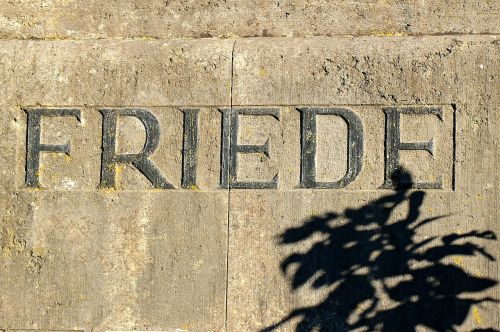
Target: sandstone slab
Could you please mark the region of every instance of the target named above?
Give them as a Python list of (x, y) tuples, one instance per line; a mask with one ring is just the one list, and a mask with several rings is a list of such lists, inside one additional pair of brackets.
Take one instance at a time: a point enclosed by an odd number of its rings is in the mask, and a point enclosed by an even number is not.
[[(233, 105), (286, 106), (278, 132), (270, 141), (270, 158), (291, 166), (278, 174), (283, 180), (281, 190), (252, 193), (242, 190), (231, 190), (230, 200), (228, 329), (232, 331), (272, 328), (287, 331), (323, 328), (344, 331), (355, 327), (376, 330), (382, 326), (413, 330), (418, 325), (441, 330), (454, 325), (466, 330), (498, 325), (498, 305), (488, 301), (468, 307), (468, 314), (461, 316), (461, 301), (440, 302), (417, 287), (412, 296), (415, 306), (395, 306), (390, 290), (401, 278), (409, 280), (406, 285), (425, 276), (431, 280), (447, 283), (461, 296), (487, 294), (494, 298), (499, 297), (497, 288), (486, 287), (485, 293), (474, 293), (458, 270), (453, 276), (435, 275), (422, 267), (423, 261), (407, 262), (412, 246), (425, 248), (442, 256), (426, 256), (425, 264), (447, 269), (458, 267), (468, 274), (494, 281), (498, 276), (497, 256), (498, 246), (488, 231), (498, 233), (498, 214), (492, 207), (498, 199), (498, 92), (498, 41), (494, 38), (466, 38), (426, 37), (422, 38), (322, 38), (297, 40), (293, 43), (286, 39), (255, 39), (237, 42), (235, 47)], [(298, 189), (300, 164), (300, 118), (298, 110), (305, 107), (334, 107), (351, 109), (359, 115), (364, 127), (364, 163), (358, 177), (344, 189)], [(448, 121), (427, 122), (419, 116), (409, 119), (400, 132), (405, 142), (424, 141), (433, 136), (436, 150), (429, 160), (436, 165), (443, 156), (451, 152), (441, 163), (446, 166), (438, 173), (450, 179), (446, 188), (407, 192), (400, 195), (380, 189), (384, 180), (384, 122), (383, 107), (428, 107), (441, 104), (448, 114)], [(346, 122), (324, 118), (318, 121), (317, 175), (331, 181), (345, 175)], [(458, 255), (452, 250), (444, 249), (450, 236), (486, 235), (476, 241), (493, 256)], [(406, 164), (415, 181), (436, 173), (437, 169), (426, 168), (423, 151), (405, 151)], [(371, 229), (378, 229), (378, 236), (388, 236), (386, 244), (396, 246), (398, 254), (391, 258), (379, 254), (391, 250), (372, 245), (378, 237), (361, 240)], [(381, 276), (378, 269), (388, 269), (383, 265), (409, 265), (393, 275)], [(415, 319), (416, 309), (426, 307), (420, 319)], [(440, 312), (441, 319), (433, 318), (431, 312)], [(284, 184), (292, 177), (296, 187)], [(471, 284), (487, 282), (470, 279)], [(371, 252), (365, 263), (361, 257)], [(391, 227), (402, 227), (392, 234)], [(370, 311), (369, 319), (361, 315)], [(425, 220), (423, 227), (414, 225)], [(408, 246), (397, 244), (397, 238)], [(282, 145), (282, 141), (294, 143)]]
[[(231, 41), (134, 42), (38, 42), (2, 41), (0, 63), (2, 82), (0, 92), (2, 151), (0, 258), (0, 328), (19, 330), (129, 330), (136, 329), (177, 330), (220, 330), (224, 328), (225, 304), (228, 190), (217, 190), (220, 143), (220, 113), (211, 105), (226, 106), (230, 105)], [(198, 185), (206, 190), (156, 190), (139, 171), (128, 163), (116, 168), (116, 186), (106, 189), (100, 188), (103, 121), (101, 109), (145, 109), (157, 119), (160, 129), (158, 147), (151, 158), (152, 162), (176, 188), (181, 186), (183, 135), (183, 113), (180, 106), (200, 108), (200, 146), (205, 153), (199, 156)], [(47, 114), (69, 109), (79, 116), (43, 116), (39, 125), (39, 144), (55, 146), (69, 145), (67, 153), (42, 152), (35, 176), (40, 180), (40, 186), (30, 187), (27, 183), (27, 137), (30, 112), (39, 109)], [(116, 154), (137, 154), (146, 143), (146, 129), (138, 118), (122, 115), (118, 120), (116, 135)]]
[[(106, 20), (117, 20), (116, 30), (103, 25), (101, 35), (85, 24), (101, 23), (99, 16), (77, 28), (70, 38), (90, 40), (0, 40), (0, 163), (0, 330), (146, 330), (235, 331), (315, 329), (368, 330), (427, 328), (436, 330), (498, 328), (498, 247), (494, 234), (498, 234), (498, 106), (499, 43), (489, 20), (496, 2), (488, 2), (473, 8), (484, 16), (459, 15), (461, 21), (448, 20), (444, 9), (432, 12), (443, 19), (432, 31), (427, 17), (404, 33), (487, 32), (479, 36), (330, 37), (162, 40), (171, 37), (221, 35), (234, 20), (223, 11), (216, 27), (200, 25), (187, 33), (160, 25), (120, 24), (137, 13), (126, 6), (159, 9), (151, 19), (167, 23), (157, 3), (119, 6), (111, 1), (101, 9)], [(8, 39), (25, 38), (65, 39), (59, 35), (74, 21), (59, 18), (70, 3), (51, 2), (46, 12), (35, 3), (18, 3), (18, 9), (9, 2), (4, 8), (13, 18), (20, 9), (51, 17), (55, 21), (22, 25), (3, 33)], [(350, 26), (321, 24), (339, 16), (318, 13), (312, 27), (300, 28), (278, 21), (264, 34), (297, 35), (340, 33), (380, 34), (355, 19)], [(404, 4), (397, 4), (391, 15), (398, 19), (382, 28), (401, 30), (408, 21), (400, 17), (401, 11), (416, 19)], [(258, 35), (260, 21), (235, 26), (235, 35)], [(334, 10), (328, 3), (307, 7), (301, 2), (294, 5), (304, 9), (302, 21), (318, 9)], [(384, 1), (369, 5), (376, 13), (385, 8)], [(82, 15), (82, 4), (73, 1), (74, 15)], [(39, 164), (34, 163), (33, 151), (40, 152)], [(155, 37), (135, 40), (148, 31)], [(362, 15), (369, 4), (357, 4)], [(424, 185), (407, 188), (410, 176), (413, 183)], [(118, 14), (111, 18), (105, 13), (116, 9)]]
[(7, 38), (65, 39), (128, 38), (152, 39), (157, 38), (248, 37), (293, 37), (349, 35), (380, 35), (384, 36), (436, 34), (498, 33), (499, 11), (499, 2), (495, 0), (454, 2), (440, 0), (431, 2), (397, 1), (334, 1), (324, 0), (264, 1), (238, 0), (216, 1), (183, 0), (165, 1), (96, 1), (68, 0), (46, 1), (15, 1), (1, 0), (0, 5), (0, 37)]

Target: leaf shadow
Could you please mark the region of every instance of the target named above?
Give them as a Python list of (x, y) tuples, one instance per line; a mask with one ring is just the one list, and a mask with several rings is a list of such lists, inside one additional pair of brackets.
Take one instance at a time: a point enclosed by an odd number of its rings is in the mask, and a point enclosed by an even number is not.
[[(412, 182), (410, 173), (402, 169), (393, 175), (394, 182), (399, 184), (393, 192), (356, 209), (346, 209), (341, 215), (332, 212), (306, 219), (300, 227), (288, 229), (279, 236), (280, 245), (289, 246), (313, 240), (312, 246), (307, 251), (296, 251), (283, 260), (280, 267), (283, 273), (290, 278), (291, 288), (295, 291), (307, 285), (312, 292), (328, 287), (329, 292), (325, 299), (316, 305), (296, 308), (280, 321), (260, 331), (273, 331), (293, 320), (298, 322), (295, 327), (296, 332), (364, 331), (403, 332), (417, 331), (421, 327), (436, 331), (456, 331), (465, 321), (473, 306), (485, 302), (498, 300), (480, 295), (482, 292), (496, 285), (496, 280), (470, 274), (461, 267), (450, 262), (452, 256), (482, 256), (491, 261), (496, 259), (483, 248), (474, 242), (478, 239), (496, 240), (496, 235), (490, 231), (473, 231), (463, 234), (452, 234), (423, 238), (418, 236), (418, 228), (446, 217), (439, 216), (421, 220), (421, 208), (425, 198), (425, 192), (409, 190)], [(401, 204), (408, 204), (407, 215), (395, 221), (390, 215)], [(475, 331), (497, 331), (491, 329)]]

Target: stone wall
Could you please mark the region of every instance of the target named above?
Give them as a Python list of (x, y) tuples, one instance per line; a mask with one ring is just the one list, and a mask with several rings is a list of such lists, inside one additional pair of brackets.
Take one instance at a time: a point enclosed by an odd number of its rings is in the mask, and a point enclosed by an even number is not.
[[(498, 277), (499, 125), (499, 43), (500, 1), (460, 1), (160, 1), (0, 0), (0, 303), (0, 330), (81, 331), (130, 330), (189, 331), (427, 331), (480, 331), (500, 329)], [(114, 183), (103, 181), (109, 173)], [(110, 114), (116, 114), (116, 129)]]

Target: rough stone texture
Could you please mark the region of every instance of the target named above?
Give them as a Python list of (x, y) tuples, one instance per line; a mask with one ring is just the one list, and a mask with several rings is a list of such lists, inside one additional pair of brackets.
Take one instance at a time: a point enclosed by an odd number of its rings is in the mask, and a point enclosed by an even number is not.
[(38, 0), (34, 1), (18, 0), (1, 0), (0, 5), (0, 37), (9, 38), (63, 39), (82, 38), (178, 38), (281, 36), (384, 35), (467, 33), (498, 33), (500, 6), (498, 0), (474, 1), (451, 1), (443, 0), (431, 1), (373, 0), (365, 1), (295, 0), (291, 1), (243, 0), (228, 0), (220, 1), (198, 0), (148, 1), (138, 0), (128, 1)]
[[(2, 117), (1, 168), (2, 174), (0, 250), (0, 328), (10, 329), (79, 330), (105, 329), (209, 330), (220, 331), (224, 327), (228, 197), (226, 190), (159, 191), (150, 189), (151, 185), (132, 166), (120, 168), (118, 190), (98, 190), (101, 147), (101, 117), (99, 107), (146, 107), (157, 116), (162, 132), (160, 146), (152, 160), (176, 187), (180, 186), (182, 138), (182, 113), (177, 105), (193, 106), (202, 105), (230, 106), (230, 87), (231, 41), (121, 42), (36, 42), (2, 41), (0, 63), (2, 81), (0, 94)], [(26, 117), (23, 107), (73, 107), (82, 110), (82, 123), (71, 117), (42, 119), (42, 142), (60, 144), (70, 141), (71, 156), (45, 152), (41, 158), (40, 180), (45, 189), (24, 189)], [(220, 114), (215, 108), (205, 107), (200, 112), (200, 149), (198, 175), (200, 189), (217, 188), (220, 142), (212, 137), (220, 137)], [(118, 153), (133, 153), (141, 150), (144, 140), (143, 125), (132, 117), (119, 120)]]
[(213, 105), (222, 106), (229, 105), (230, 97), (230, 89), (231, 41), (214, 40), (174, 41), (87, 41), (32, 42), (1, 41), (0, 66), (2, 73), (0, 92), (0, 100), (3, 105), (46, 106), (96, 105), (107, 106), (184, 106)]
[[(0, 331), (66, 331), (143, 330), (182, 331), (256, 331), (273, 325), (300, 308), (321, 303), (335, 285), (314, 288), (313, 279), (294, 289), (295, 265), (283, 272), (280, 266), (291, 255), (306, 251), (327, 237), (318, 231), (304, 241), (286, 245), (279, 241), (312, 219), (331, 218), (329, 225), (360, 224), (369, 216), (389, 209), (388, 224), (404, 220), (412, 209), (409, 197), (417, 191), (405, 192), (404, 199), (392, 191), (380, 189), (384, 179), (384, 106), (442, 107), (443, 118), (402, 115), (401, 133), (404, 141), (434, 140), (434, 156), (418, 151), (402, 151), (401, 160), (417, 181), (433, 181), (441, 174), (444, 189), (426, 190), (417, 211), (418, 221), (441, 216), (418, 229), (411, 240), (439, 242), (439, 238), (489, 230), (499, 235), (498, 187), (500, 43), (498, 39), (499, 1), (444, 1), (411, 3), (403, 1), (105, 1), (0, 1), (0, 268)], [(360, 175), (343, 190), (300, 189), (300, 107), (345, 107), (359, 115), (365, 132), (363, 165)], [(159, 120), (162, 137), (151, 159), (177, 190), (154, 190), (140, 173), (131, 166), (120, 167), (117, 189), (99, 189), (102, 122), (99, 107), (140, 107), (151, 111)], [(278, 189), (269, 190), (219, 189), (222, 129), (219, 108), (270, 107), (279, 111), (279, 118), (250, 115), (240, 117), (238, 144), (260, 145), (269, 140), (269, 155), (239, 154), (238, 180), (266, 181), (279, 174)], [(40, 176), (44, 189), (25, 189), (26, 107), (77, 108), (83, 113), (81, 124), (73, 118), (52, 118), (42, 121), (42, 141), (57, 144), (71, 142), (71, 155), (42, 153)], [(346, 124), (337, 117), (318, 116), (317, 179), (329, 182), (341, 178), (346, 170)], [(467, 305), (463, 318), (461, 308), (435, 300), (421, 314), (389, 320), (401, 325), (435, 312), (456, 320), (455, 330), (500, 329), (499, 303), (489, 301)], [(490, 253), (494, 260), (459, 245), (434, 263), (452, 265), (471, 276), (498, 280), (500, 252), (497, 240), (466, 238)], [(180, 190), (182, 157), (182, 108), (200, 108), (197, 187)], [(118, 152), (138, 152), (146, 140), (142, 124), (133, 118), (119, 119)], [(317, 324), (338, 321), (337, 330), (347, 330), (341, 314), (330, 310), (326, 317), (315, 311)], [(375, 285), (381, 311), (393, 307), (380, 282)], [(479, 293), (470, 288), (471, 297), (500, 298), (497, 285)], [(339, 301), (348, 302), (363, 292), (355, 282)], [(305, 262), (313, 268), (319, 261), (329, 275), (330, 252), (323, 263), (320, 256)], [(278, 329), (293, 332), (301, 317), (297, 314)], [(355, 320), (368, 304), (360, 301), (349, 319)], [(459, 273), (443, 281), (460, 289)], [(357, 245), (347, 241), (345, 248)]]
[[(427, 191), (421, 210), (421, 219), (446, 214), (444, 219), (428, 225), (418, 233), (424, 237), (467, 232), (474, 229), (498, 231), (498, 213), (494, 207), (498, 199), (498, 145), (499, 59), (498, 40), (492, 37), (472, 38), (427, 37), (423, 38), (321, 38), (293, 40), (281, 39), (254, 39), (238, 42), (235, 47), (233, 101), (234, 105), (361, 105), (346, 107), (358, 112), (366, 127), (365, 148), (367, 153), (361, 174), (348, 188), (372, 189), (368, 191), (289, 190), (254, 193), (235, 189), (230, 194), (229, 297), (229, 331), (253, 331), (275, 323), (297, 308), (316, 303), (324, 297), (328, 290), (312, 292), (306, 287), (292, 293), (289, 283), (290, 276), (280, 275), (279, 265), (289, 254), (307, 248), (307, 243), (296, 247), (279, 246), (279, 235), (287, 229), (300, 226), (309, 216), (323, 216), (329, 212), (341, 213), (348, 208), (355, 209), (388, 193), (374, 190), (383, 183), (383, 119), (377, 120), (376, 110), (381, 113), (381, 105), (451, 105), (456, 109), (455, 148), (455, 190)], [(460, 330), (467, 330), (487, 326), (499, 327), (498, 305), (491, 303), (480, 306)], [(283, 131), (284, 141), (296, 143), (284, 148), (278, 140), (278, 155), (290, 155), (280, 160), (282, 169), (298, 170), (298, 118), (291, 132)], [(469, 273), (498, 279), (498, 264), (478, 257), (459, 261)], [(410, 141), (425, 140), (421, 126), (415, 123), (402, 130)], [(453, 151), (452, 141), (435, 138), (444, 147), (436, 155)], [(408, 164), (412, 173), (423, 167), (421, 156)], [(496, 257), (499, 253), (497, 242), (483, 244)], [(403, 209), (393, 215), (394, 220), (405, 214)], [(452, 177), (453, 170), (449, 168), (443, 172)], [(498, 288), (490, 292), (498, 298)], [(452, 162), (448, 159), (445, 165), (452, 166)], [(444, 130), (441, 123), (437, 130)], [(293, 140), (286, 135), (295, 135)]]
[[(99, 329), (130, 330), (136, 328), (163, 330), (175, 328), (202, 330), (219, 330), (223, 327), (224, 311), (227, 196), (224, 192), (195, 193), (153, 192), (114, 193), (58, 192), (49, 191), (41, 193), (18, 192), (9, 195), (2, 194), (2, 271), (1, 276), (2, 292), (0, 300), (2, 311), (0, 322), (4, 327), (32, 329)], [(178, 208), (189, 205), (189, 210)]]

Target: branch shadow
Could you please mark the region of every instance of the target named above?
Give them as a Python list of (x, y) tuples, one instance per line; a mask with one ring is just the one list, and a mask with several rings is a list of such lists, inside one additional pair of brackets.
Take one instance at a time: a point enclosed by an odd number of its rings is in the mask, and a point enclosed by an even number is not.
[[(496, 240), (496, 235), (490, 231), (473, 231), (463, 234), (453, 234), (423, 238), (417, 236), (417, 229), (445, 217), (439, 216), (421, 220), (420, 215), (425, 196), (424, 191), (410, 191), (412, 179), (408, 172), (402, 169), (393, 174), (394, 183), (400, 184), (394, 191), (357, 209), (346, 209), (342, 214), (330, 213), (305, 220), (300, 227), (287, 229), (279, 238), (280, 245), (292, 245), (318, 238), (308, 250), (295, 252), (284, 259), (281, 264), (281, 271), (290, 277), (291, 288), (295, 291), (307, 284), (313, 291), (327, 286), (330, 291), (324, 300), (318, 304), (295, 309), (280, 321), (260, 331), (274, 331), (291, 320), (298, 321), (294, 331), (300, 332), (319, 331), (369, 331), (398, 332), (415, 331), (422, 326), (435, 331), (456, 331), (465, 321), (473, 305), (488, 301), (498, 301), (489, 297), (481, 297), (481, 292), (497, 284), (495, 280), (469, 274), (462, 268), (449, 262), (452, 255), (471, 256), (480, 255), (491, 261), (495, 259), (484, 248), (474, 243), (475, 239)], [(391, 213), (402, 204), (408, 204), (408, 213), (403, 219), (390, 220)], [(496, 331), (491, 328), (475, 331)]]

